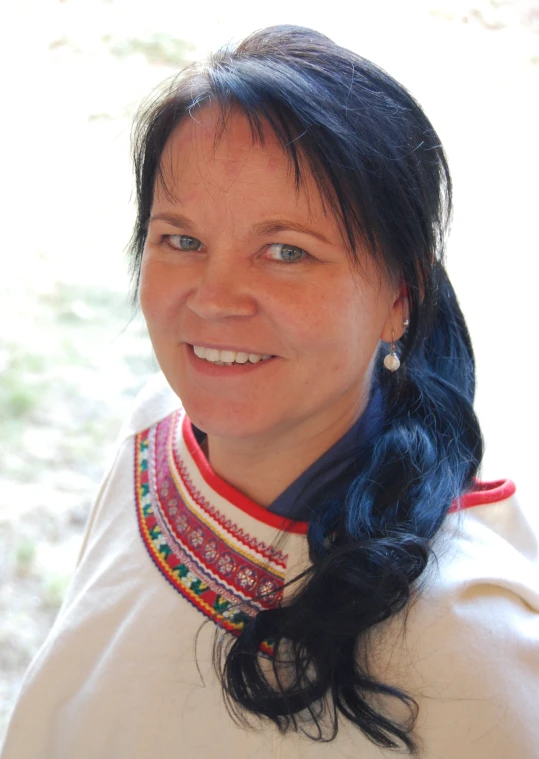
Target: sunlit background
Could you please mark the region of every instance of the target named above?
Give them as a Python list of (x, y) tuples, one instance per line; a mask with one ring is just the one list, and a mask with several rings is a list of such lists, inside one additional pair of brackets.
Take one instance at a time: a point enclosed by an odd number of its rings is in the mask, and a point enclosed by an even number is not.
[(539, 0), (508, 2), (497, 0), (392, 0), (252, 3), (113, 0), (3, 0), (0, 9), (1, 103), (1, 145), (0, 416), (0, 739), (23, 672), (54, 620), (75, 562), (85, 519), (133, 397), (156, 367), (141, 319), (130, 311), (124, 250), (132, 223), (129, 133), (132, 116), (142, 97), (176, 68), (227, 41), (269, 24), (292, 23), (314, 27), (383, 66), (415, 94), (432, 120), (447, 149), (454, 176), (456, 208), (449, 251), (449, 268), (472, 333), (478, 362), (478, 410), (488, 444), (483, 477), (512, 477), (533, 520), (538, 504), (534, 486), (537, 446), (537, 266), (539, 91)]

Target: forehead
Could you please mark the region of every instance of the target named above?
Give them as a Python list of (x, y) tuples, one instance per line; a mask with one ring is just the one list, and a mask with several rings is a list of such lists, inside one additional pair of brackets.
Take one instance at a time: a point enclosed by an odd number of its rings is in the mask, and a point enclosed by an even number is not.
[(301, 173), (299, 187), (295, 179), (294, 164), (292, 158), (282, 147), (277, 137), (269, 126), (262, 124), (262, 140), (252, 129), (246, 116), (238, 111), (232, 111), (224, 117), (222, 111), (217, 106), (207, 106), (195, 111), (178, 125), (167, 142), (161, 158), (160, 169), (156, 184), (157, 197), (164, 190), (169, 199), (184, 199), (186, 190), (203, 187), (216, 195), (241, 195), (241, 191), (266, 193), (277, 190), (287, 201), (294, 197), (294, 204), (304, 205), (309, 213), (326, 215), (325, 206), (306, 162), (298, 151)]

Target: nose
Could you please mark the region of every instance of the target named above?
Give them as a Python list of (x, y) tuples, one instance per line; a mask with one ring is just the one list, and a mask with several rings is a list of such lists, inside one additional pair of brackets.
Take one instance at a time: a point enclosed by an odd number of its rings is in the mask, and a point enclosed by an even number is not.
[(208, 258), (193, 287), (187, 301), (188, 308), (202, 319), (215, 320), (231, 317), (247, 317), (255, 315), (257, 311), (257, 303), (253, 290), (250, 274), (245, 269), (246, 263), (242, 265), (236, 261), (212, 259)]

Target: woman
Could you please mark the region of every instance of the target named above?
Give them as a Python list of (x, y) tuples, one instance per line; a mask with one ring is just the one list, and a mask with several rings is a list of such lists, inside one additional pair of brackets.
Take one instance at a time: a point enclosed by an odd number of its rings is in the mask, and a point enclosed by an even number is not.
[(8, 732), (2, 759), (49, 757), (251, 757), (383, 757), (398, 751), (428, 757), (534, 757), (539, 744), (538, 693), (539, 590), (536, 541), (514, 499), (512, 482), (478, 483), (483, 441), (473, 409), (474, 362), (466, 326), (443, 266), (443, 242), (452, 199), (449, 172), (439, 138), (414, 99), (383, 71), (313, 31), (279, 26), (252, 35), (234, 50), (223, 50), (206, 64), (187, 69), (140, 115), (135, 136), (138, 217), (131, 245), (136, 288), (163, 376), (141, 394), (90, 519), (76, 575), (51, 635), (30, 669)]

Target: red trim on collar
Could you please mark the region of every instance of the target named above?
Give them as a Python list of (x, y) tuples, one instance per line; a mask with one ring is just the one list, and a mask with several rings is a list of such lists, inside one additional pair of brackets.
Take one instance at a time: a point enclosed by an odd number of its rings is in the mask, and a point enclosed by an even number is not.
[(453, 503), (449, 510), (449, 514), (471, 507), (499, 502), (508, 498), (516, 492), (516, 486), (514, 482), (506, 479), (507, 480), (485, 481), (476, 480), (474, 489), (461, 497), (460, 502)]
[(211, 468), (195, 437), (190, 420), (185, 414), (182, 423), (182, 434), (188, 450), (195, 462), (203, 478), (212, 489), (235, 506), (257, 520), (279, 530), (299, 534), (306, 534), (308, 529), (308, 523), (284, 518), (267, 510), (250, 499), (217, 475)]
[[(190, 420), (185, 414), (182, 424), (182, 433), (187, 447), (206, 483), (221, 496), (252, 517), (268, 525), (283, 531), (299, 534), (306, 534), (308, 529), (308, 523), (284, 518), (262, 507), (247, 497), (216, 474), (211, 468), (195, 437)], [(479, 505), (491, 504), (507, 499), (515, 493), (516, 487), (513, 481), (507, 480), (484, 481), (476, 480), (473, 490), (465, 494), (449, 508), (448, 513), (453, 513)]]

